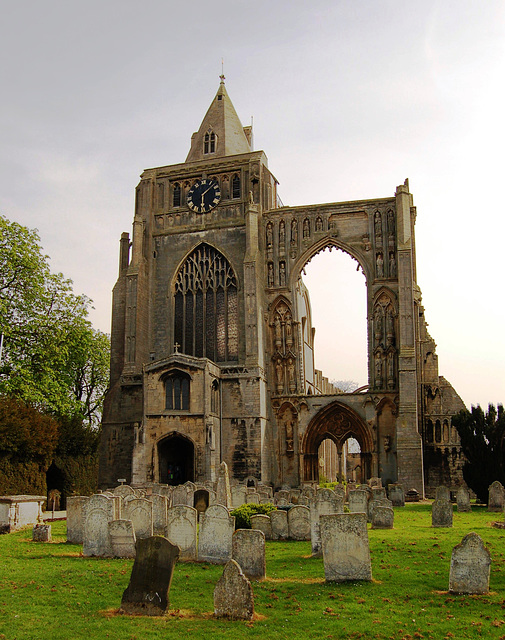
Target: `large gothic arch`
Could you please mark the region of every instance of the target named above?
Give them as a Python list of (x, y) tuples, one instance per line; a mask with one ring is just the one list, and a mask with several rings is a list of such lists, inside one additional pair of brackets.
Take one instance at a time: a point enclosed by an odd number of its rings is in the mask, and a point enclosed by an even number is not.
[(346, 440), (351, 437), (355, 438), (359, 443), (361, 451), (361, 463), (367, 477), (372, 476), (372, 454), (374, 450), (374, 441), (372, 432), (369, 426), (358, 414), (349, 407), (338, 401), (334, 401), (319, 411), (311, 420), (305, 432), (302, 442), (303, 468), (303, 481), (308, 482), (318, 481), (318, 452), (319, 446), (324, 440), (329, 438), (335, 443), (339, 459), (341, 459), (343, 446)]

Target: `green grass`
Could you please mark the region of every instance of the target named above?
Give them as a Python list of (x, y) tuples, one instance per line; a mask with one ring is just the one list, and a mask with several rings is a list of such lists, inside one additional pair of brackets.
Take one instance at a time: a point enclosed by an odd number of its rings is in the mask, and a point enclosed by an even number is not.
[[(170, 595), (170, 612), (166, 616), (154, 618), (117, 615), (123, 591), (128, 583), (133, 560), (82, 558), (80, 546), (65, 544), (65, 522), (52, 524), (53, 544), (31, 542), (31, 529), (0, 537), (0, 640), (73, 640), (77, 638), (124, 640), (243, 638), (285, 639), (368, 638), (434, 638), (505, 638), (505, 530), (492, 528), (490, 523), (504, 517), (476, 507), (471, 514), (454, 514), (454, 527), (450, 529), (431, 529), (431, 504), (412, 504), (395, 511), (395, 530), (369, 532), (373, 574), (372, 583), (325, 584), (322, 559), (310, 558), (310, 542), (267, 542), (267, 580), (253, 584), (257, 619), (251, 623), (220, 621), (212, 619), (214, 586), (223, 568), (205, 564), (178, 563), (175, 569)], [(471, 530), (482, 537), (492, 556), (490, 594), (485, 596), (455, 596), (447, 593), (451, 550)]]

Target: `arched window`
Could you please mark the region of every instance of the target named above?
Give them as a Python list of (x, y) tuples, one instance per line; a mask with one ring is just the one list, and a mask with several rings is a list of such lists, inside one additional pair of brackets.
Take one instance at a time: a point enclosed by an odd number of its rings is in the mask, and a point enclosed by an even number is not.
[(216, 136), (214, 132), (207, 132), (204, 137), (204, 154), (213, 153), (215, 152), (216, 148)]
[(241, 194), (241, 190), (240, 177), (238, 174), (235, 174), (232, 179), (232, 198), (240, 198)]
[(442, 435), (441, 424), (439, 420), (436, 420), (435, 425), (435, 439), (436, 443), (441, 443), (442, 441)]
[(179, 183), (175, 183), (173, 187), (173, 206), (176, 207), (181, 206), (181, 187)]
[(171, 410), (189, 410), (190, 388), (190, 379), (187, 374), (177, 371), (170, 375), (165, 379), (166, 409)]
[(426, 432), (426, 436), (427, 442), (432, 443), (434, 439), (434, 434), (433, 423), (430, 419), (427, 422)]
[(182, 347), (180, 352), (198, 357), (206, 357), (216, 362), (233, 361), (238, 359), (238, 316), (237, 281), (233, 269), (224, 256), (211, 246), (203, 243), (192, 252), (180, 268), (175, 280), (175, 314), (174, 339)]

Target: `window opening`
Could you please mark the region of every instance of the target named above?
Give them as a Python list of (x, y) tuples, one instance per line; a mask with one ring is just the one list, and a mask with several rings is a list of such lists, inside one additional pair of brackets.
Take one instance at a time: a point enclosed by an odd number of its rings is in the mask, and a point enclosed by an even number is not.
[(241, 192), (241, 188), (240, 179), (239, 175), (235, 174), (233, 177), (232, 182), (232, 198), (240, 198)]
[(180, 184), (176, 183), (173, 188), (173, 206), (176, 207), (181, 206), (181, 189)]
[(189, 410), (190, 384), (189, 378), (186, 374), (178, 373), (170, 376), (165, 380), (166, 400), (166, 409), (171, 410)]

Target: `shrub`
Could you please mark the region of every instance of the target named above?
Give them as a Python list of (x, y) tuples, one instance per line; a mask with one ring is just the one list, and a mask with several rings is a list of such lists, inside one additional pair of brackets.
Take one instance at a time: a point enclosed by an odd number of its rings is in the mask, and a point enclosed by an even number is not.
[(231, 512), (231, 515), (235, 517), (235, 529), (251, 529), (251, 516), (258, 514), (263, 514), (268, 515), (271, 511), (276, 510), (276, 507), (270, 503), (263, 504), (247, 503), (238, 507)]

